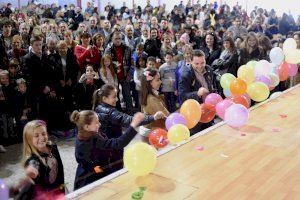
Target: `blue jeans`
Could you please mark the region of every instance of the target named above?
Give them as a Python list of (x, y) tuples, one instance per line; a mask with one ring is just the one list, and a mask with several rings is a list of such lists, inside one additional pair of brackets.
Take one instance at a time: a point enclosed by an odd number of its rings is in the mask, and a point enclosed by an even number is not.
[(122, 93), (126, 106), (126, 110), (128, 111), (132, 111), (133, 109), (132, 98), (131, 93), (130, 82), (124, 81), (119, 81), (120, 86), (121, 84), (122, 89)]

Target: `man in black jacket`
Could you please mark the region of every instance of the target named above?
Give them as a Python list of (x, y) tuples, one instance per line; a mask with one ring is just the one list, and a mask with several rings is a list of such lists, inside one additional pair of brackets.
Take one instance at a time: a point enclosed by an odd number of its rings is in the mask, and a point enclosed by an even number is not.
[[(204, 102), (205, 97), (211, 92), (213, 92), (215, 88), (214, 83), (215, 83), (214, 79), (213, 74), (210, 69), (206, 66), (205, 55), (201, 50), (194, 50), (193, 52), (192, 61), (191, 65), (188, 65), (183, 68), (180, 78), (179, 77), (178, 93), (181, 105), (185, 100), (191, 99), (195, 99), (200, 103)], [(199, 123), (191, 130), (191, 134), (194, 134), (204, 129), (212, 124), (203, 124)]]

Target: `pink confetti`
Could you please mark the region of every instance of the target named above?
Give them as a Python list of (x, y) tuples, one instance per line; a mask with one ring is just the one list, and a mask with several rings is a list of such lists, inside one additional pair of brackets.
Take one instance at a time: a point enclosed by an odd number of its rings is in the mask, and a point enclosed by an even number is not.
[(196, 150), (201, 151), (205, 150), (204, 149), (204, 147), (203, 146), (200, 146), (196, 147)]
[(287, 115), (285, 114), (280, 114), (279, 116), (282, 118), (287, 118)]
[(280, 129), (278, 128), (272, 128), (272, 132), (280, 132)]

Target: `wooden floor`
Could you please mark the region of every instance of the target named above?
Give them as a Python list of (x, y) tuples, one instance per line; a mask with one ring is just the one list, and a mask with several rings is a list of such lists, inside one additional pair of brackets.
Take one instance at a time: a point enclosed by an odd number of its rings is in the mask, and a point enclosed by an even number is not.
[[(102, 199), (131, 199), (131, 194), (137, 191), (140, 186), (146, 187), (143, 199), (156, 200), (164, 199), (168, 200), (193, 199), (197, 200), (210, 199), (214, 200), (223, 199), (273, 199), (300, 199), (300, 87), (299, 85), (279, 97), (253, 109), (250, 113), (250, 119), (246, 126), (239, 131), (224, 125), (218, 127), (159, 157), (156, 168), (150, 175), (143, 177), (136, 177), (127, 173), (106, 182), (80, 195), (75, 199), (97, 200)], [(201, 151), (195, 149), (199, 146), (205, 148)]]

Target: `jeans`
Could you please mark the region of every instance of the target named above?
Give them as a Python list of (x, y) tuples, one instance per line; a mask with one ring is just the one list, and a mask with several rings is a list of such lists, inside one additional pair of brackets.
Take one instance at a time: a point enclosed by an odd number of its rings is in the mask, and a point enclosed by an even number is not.
[(164, 96), (166, 105), (169, 112), (171, 113), (176, 111), (176, 104), (177, 98), (175, 94), (173, 93), (175, 92), (164, 92)]
[(133, 110), (132, 98), (131, 95), (130, 82), (124, 81), (119, 81), (120, 86), (121, 84), (122, 89), (122, 93), (126, 106), (126, 110), (129, 111)]

